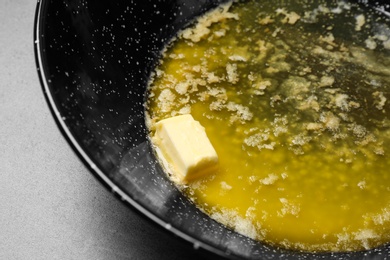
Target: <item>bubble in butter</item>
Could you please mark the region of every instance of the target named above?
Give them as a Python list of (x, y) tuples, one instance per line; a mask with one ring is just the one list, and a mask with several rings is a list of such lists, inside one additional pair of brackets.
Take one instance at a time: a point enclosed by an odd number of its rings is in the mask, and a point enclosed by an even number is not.
[(179, 183), (185, 183), (215, 171), (218, 167), (218, 157), (216, 152), (206, 134), (204, 127), (189, 114), (169, 118), (159, 121), (156, 125), (156, 132), (153, 138), (153, 142), (157, 147), (156, 151), (161, 160), (163, 160), (166, 167), (173, 179)]

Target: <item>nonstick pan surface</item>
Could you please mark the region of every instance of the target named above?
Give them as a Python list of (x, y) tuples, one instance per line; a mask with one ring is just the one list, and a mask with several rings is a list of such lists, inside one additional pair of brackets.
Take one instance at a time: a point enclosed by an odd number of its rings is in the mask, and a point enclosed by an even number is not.
[[(132, 0), (100, 1), (78, 0), (40, 0), (37, 6), (34, 34), (36, 60), (38, 72), (48, 104), (59, 127), (77, 154), (110, 191), (116, 194), (130, 207), (175, 235), (191, 243), (211, 255), (233, 259), (382, 259), (390, 257), (390, 246), (384, 246), (371, 251), (347, 253), (304, 253), (275, 248), (248, 238), (232, 231), (213, 220), (196, 208), (167, 178), (155, 157), (147, 137), (144, 115), (144, 101), (147, 82), (163, 48), (178, 31), (189, 24), (194, 18), (225, 1), (223, 0)], [(390, 7), (383, 1), (365, 1), (363, 2), (386, 14)]]

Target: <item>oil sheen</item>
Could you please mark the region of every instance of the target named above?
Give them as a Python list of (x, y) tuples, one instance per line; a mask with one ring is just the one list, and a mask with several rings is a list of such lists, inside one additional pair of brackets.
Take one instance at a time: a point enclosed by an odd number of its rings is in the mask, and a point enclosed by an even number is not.
[(179, 188), (202, 210), (218, 221), (244, 235), (276, 246), (307, 251), (348, 251), (369, 249), (390, 241), (390, 164), (389, 155), (390, 123), (389, 119), (390, 77), (390, 23), (388, 18), (361, 5), (340, 1), (266, 1), (242, 1), (223, 5), (202, 17), (189, 28), (184, 31), (167, 47), (151, 81), (146, 109), (148, 126), (153, 136), (155, 123), (162, 119), (181, 114), (190, 114), (203, 125), (219, 157), (219, 169), (214, 173)]

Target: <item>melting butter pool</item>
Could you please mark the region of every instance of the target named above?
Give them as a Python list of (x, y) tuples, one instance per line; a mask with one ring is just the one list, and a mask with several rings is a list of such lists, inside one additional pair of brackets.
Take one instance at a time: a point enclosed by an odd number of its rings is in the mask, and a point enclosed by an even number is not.
[(182, 114), (190, 114), (203, 125), (219, 157), (220, 168), (209, 176), (179, 187), (200, 208), (218, 221), (245, 235), (277, 246), (310, 251), (347, 251), (368, 249), (390, 241), (390, 211), (389, 154), (390, 124), (389, 120), (390, 48), (390, 22), (388, 18), (368, 10), (363, 6), (342, 1), (329, 3), (322, 1), (310, 4), (285, 2), (278, 7), (271, 1), (242, 1), (223, 5), (200, 19), (194, 26), (182, 32), (167, 48), (151, 82), (147, 101), (148, 125), (153, 136), (156, 122), (166, 118)]

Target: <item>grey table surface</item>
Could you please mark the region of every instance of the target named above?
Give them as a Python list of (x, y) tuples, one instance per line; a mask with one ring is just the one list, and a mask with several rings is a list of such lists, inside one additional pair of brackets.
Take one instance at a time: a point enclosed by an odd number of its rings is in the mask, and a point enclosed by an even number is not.
[(0, 151), (0, 259), (159, 259), (200, 259), (199, 254), (186, 244), (154, 225), (132, 210), (110, 193), (89, 171), (79, 159), (65, 140), (55, 123), (44, 98), (38, 78), (34, 57), (33, 28), (35, 10), (37, 2), (33, 0), (0, 0), (2, 6), (0, 10)]

